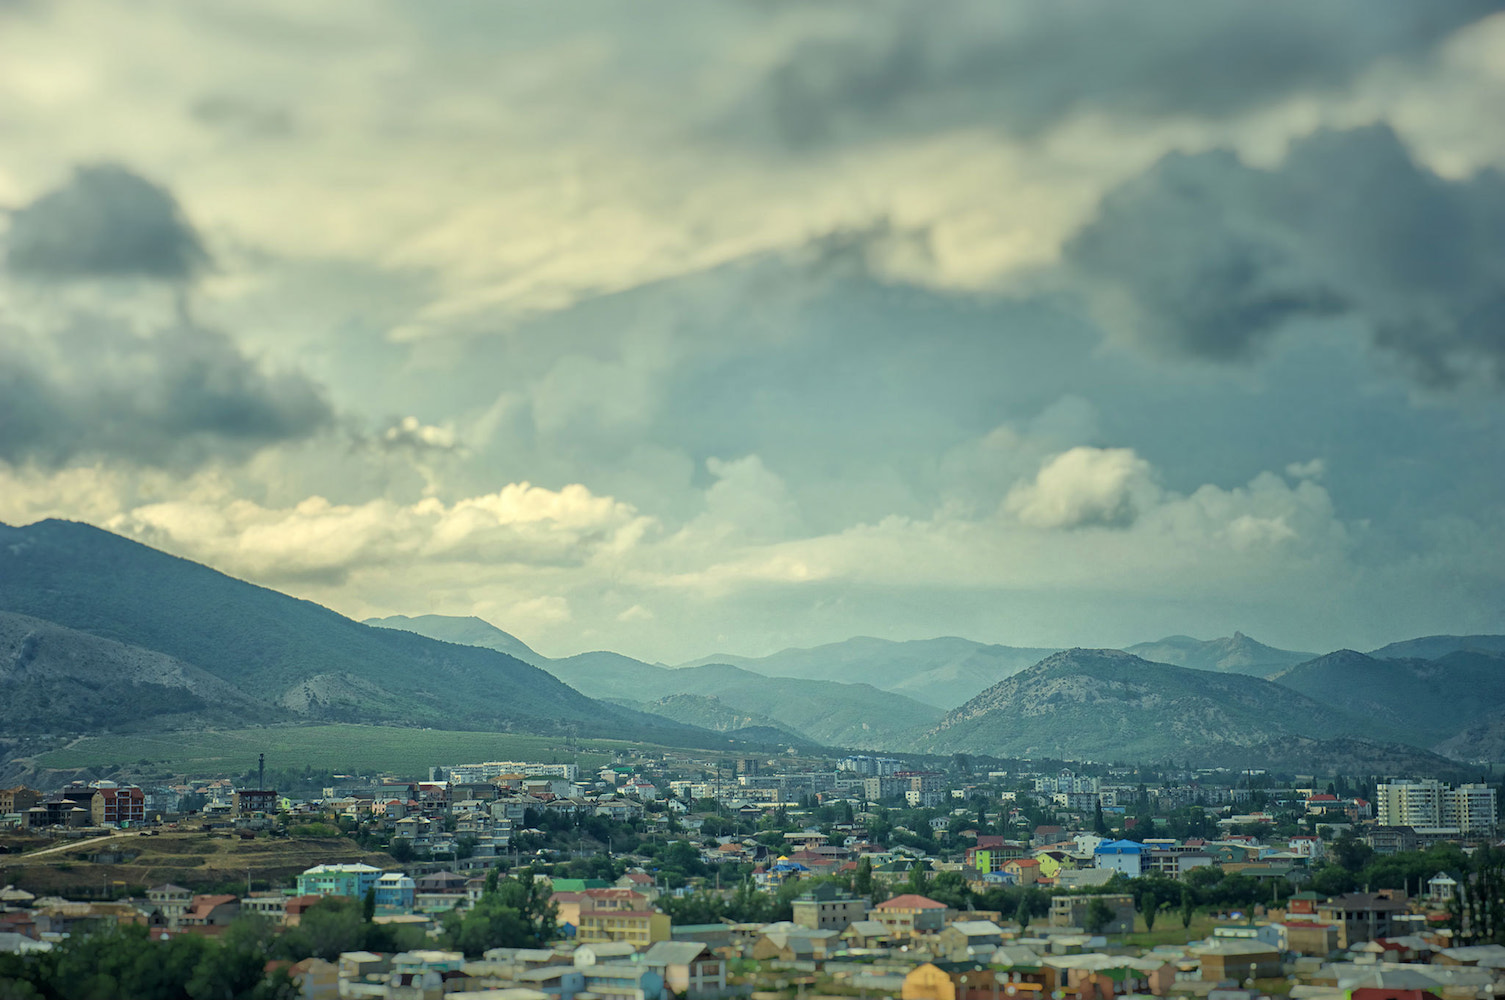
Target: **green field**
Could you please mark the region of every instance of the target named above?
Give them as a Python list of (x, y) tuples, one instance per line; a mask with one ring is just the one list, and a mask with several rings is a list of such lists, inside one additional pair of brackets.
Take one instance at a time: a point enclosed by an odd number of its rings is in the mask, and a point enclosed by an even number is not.
[(384, 773), (417, 778), (426, 777), (429, 766), (500, 760), (577, 763), (585, 770), (609, 762), (615, 753), (636, 745), (611, 740), (568, 740), (556, 737), (341, 724), (202, 731), (194, 733), (132, 734), (81, 738), (68, 746), (42, 754), (36, 759), (42, 767), (61, 769), (148, 764), (170, 772), (199, 776), (239, 773), (254, 765), (257, 753), (266, 753), (269, 767), (292, 768), (307, 765), (315, 769), (359, 773)]

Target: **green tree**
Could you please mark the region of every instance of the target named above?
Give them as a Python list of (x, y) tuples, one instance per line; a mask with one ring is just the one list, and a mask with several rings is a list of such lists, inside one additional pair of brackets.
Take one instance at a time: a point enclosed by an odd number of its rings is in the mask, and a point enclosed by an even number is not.
[(1100, 799), (1095, 802), (1094, 809), (1093, 830), (1096, 835), (1106, 837), (1110, 832), (1103, 813)]
[(1140, 896), (1140, 912), (1144, 920), (1147, 932), (1153, 931), (1153, 927), (1156, 919), (1158, 907), (1158, 900), (1153, 892), (1147, 891)]
[(930, 879), (927, 864), (921, 859), (916, 859), (911, 865), (908, 873), (907, 886), (907, 891), (915, 894), (924, 895), (927, 890)]
[(1100, 934), (1115, 917), (1114, 910), (1100, 897), (1093, 897), (1088, 904), (1084, 918), (1084, 927), (1090, 934)]
[(1027, 896), (1021, 895), (1018, 905), (1015, 911), (1015, 920), (1019, 924), (1021, 931), (1027, 930), (1030, 924), (1032, 916)]
[(372, 922), (375, 914), (376, 903), (375, 886), (370, 886), (367, 890), (363, 898), (362, 911), (362, 918), (364, 922), (368, 923)]
[(1180, 903), (1180, 916), (1183, 929), (1188, 929), (1193, 919), (1194, 913), (1194, 895), (1189, 887), (1182, 887)]
[(859, 860), (853, 882), (853, 891), (856, 896), (871, 896), (874, 884), (871, 861), (869, 857), (865, 856)]

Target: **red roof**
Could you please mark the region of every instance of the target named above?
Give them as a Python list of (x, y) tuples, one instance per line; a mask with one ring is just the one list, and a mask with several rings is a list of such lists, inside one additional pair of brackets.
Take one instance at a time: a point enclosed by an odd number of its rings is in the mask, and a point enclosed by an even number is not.
[(1005, 867), (1014, 866), (1023, 868), (1028, 867), (1039, 867), (1039, 862), (1034, 859), (1015, 859), (1006, 863)]
[(892, 898), (878, 905), (875, 909), (886, 910), (935, 909), (944, 909), (945, 905), (931, 899), (915, 894), (904, 894)]
[(1338, 801), (1338, 797), (1333, 794), (1328, 794), (1324, 793), (1311, 796), (1308, 801), (1313, 802), (1334, 802)]

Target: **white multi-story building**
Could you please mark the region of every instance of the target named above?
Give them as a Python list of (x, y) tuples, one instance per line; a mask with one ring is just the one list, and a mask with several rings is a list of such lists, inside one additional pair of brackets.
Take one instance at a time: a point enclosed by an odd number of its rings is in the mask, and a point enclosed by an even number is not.
[(1491, 832), (1496, 825), (1498, 805), (1496, 789), (1484, 784), (1465, 784), (1455, 788), (1434, 779), (1398, 781), (1377, 785), (1375, 806), (1377, 822), (1383, 826), (1410, 826), (1414, 828), (1439, 828), (1456, 829), (1463, 834), (1478, 834)]
[(1449, 790), (1445, 801), (1444, 826), (1457, 826), (1463, 834), (1492, 832), (1496, 825), (1498, 813), (1497, 790), (1485, 784), (1471, 783)]
[(1447, 786), (1433, 779), (1420, 780), (1405, 780), (1379, 784), (1376, 790), (1376, 817), (1381, 826), (1404, 826), (1434, 828), (1443, 826), (1444, 798)]

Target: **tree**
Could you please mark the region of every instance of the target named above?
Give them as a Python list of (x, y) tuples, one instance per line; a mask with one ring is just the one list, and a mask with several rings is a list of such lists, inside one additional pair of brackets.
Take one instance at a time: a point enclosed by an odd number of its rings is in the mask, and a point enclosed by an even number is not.
[(1183, 887), (1181, 894), (1180, 907), (1180, 913), (1183, 929), (1188, 929), (1194, 915), (1194, 897), (1190, 887)]
[(1084, 918), (1084, 928), (1093, 935), (1101, 933), (1115, 918), (1114, 910), (1100, 897), (1093, 897), (1089, 903)]
[(1021, 932), (1027, 929), (1031, 921), (1032, 914), (1027, 896), (1021, 896), (1018, 906), (1015, 911), (1015, 920), (1020, 925)]
[(917, 859), (912, 863), (908, 873), (907, 890), (912, 893), (924, 895), (927, 889), (929, 881), (929, 873), (925, 862), (921, 859)]
[(1096, 835), (1105, 837), (1109, 835), (1109, 829), (1104, 816), (1100, 799), (1095, 802), (1094, 809), (1093, 830)]
[(853, 893), (860, 896), (868, 896), (872, 894), (874, 883), (870, 857), (864, 856), (859, 861), (853, 881)]
[(1145, 923), (1147, 932), (1153, 931), (1158, 908), (1158, 900), (1153, 892), (1147, 891), (1140, 896), (1140, 911)]
[(368, 923), (372, 922), (375, 914), (376, 903), (375, 886), (370, 886), (367, 890), (363, 898), (362, 909), (362, 918), (364, 922)]

